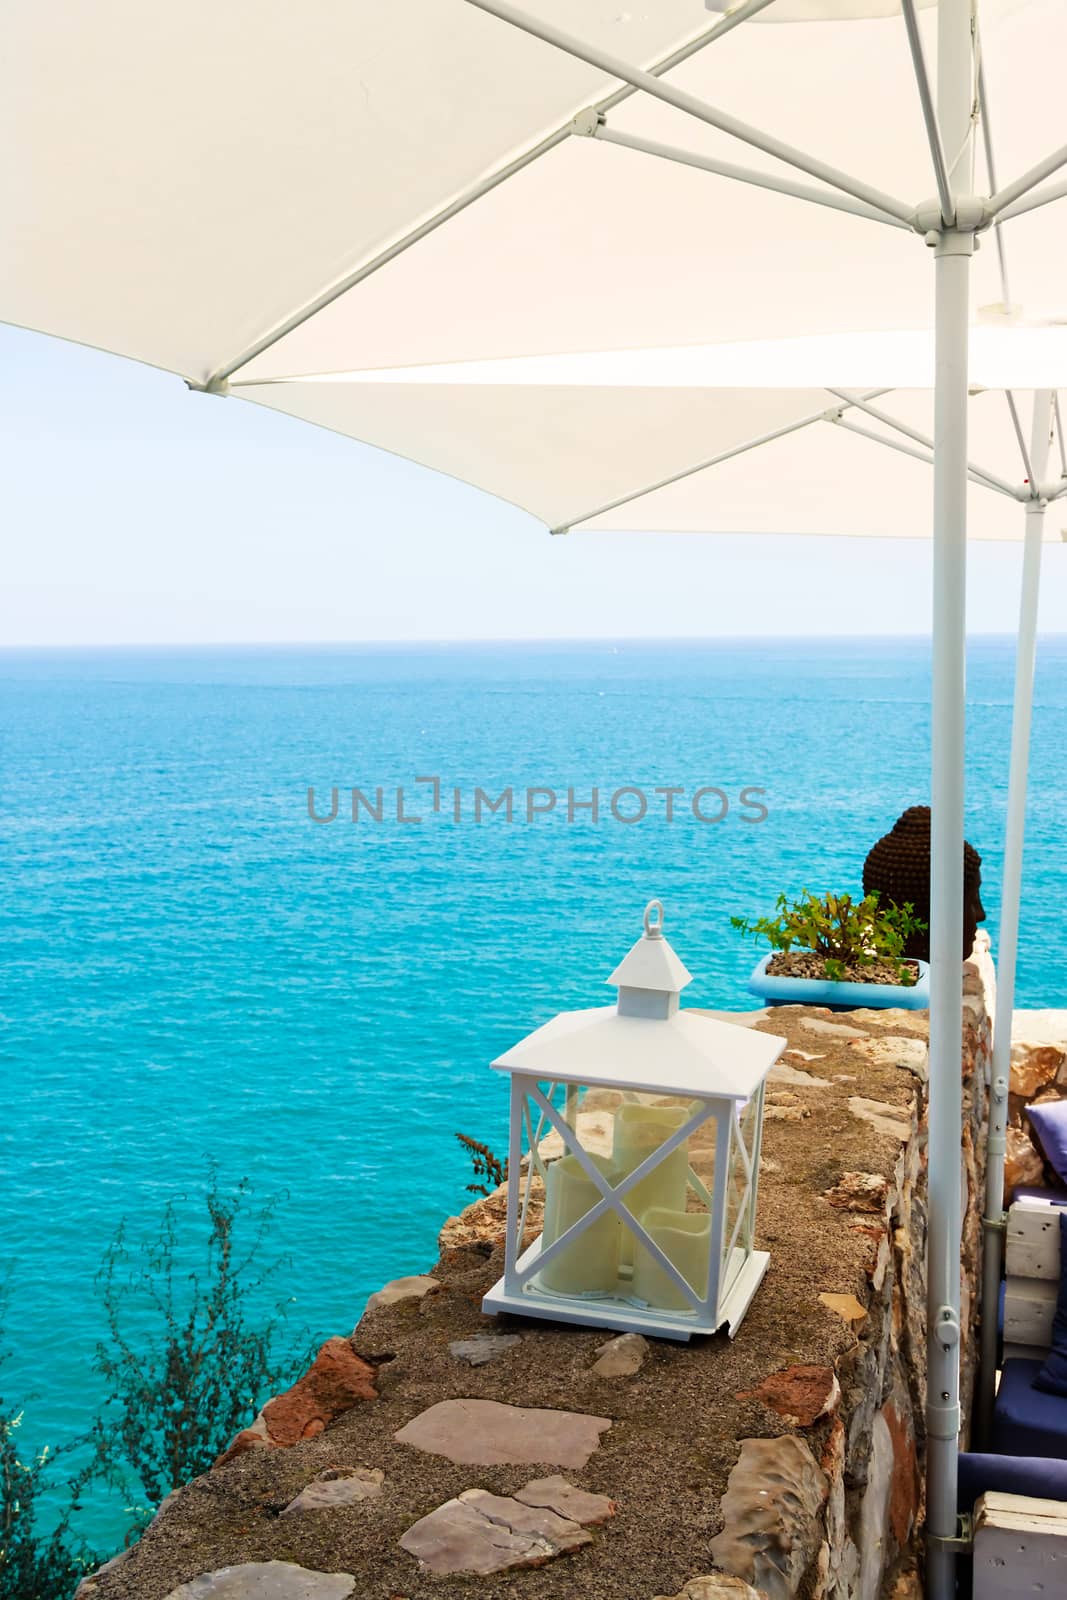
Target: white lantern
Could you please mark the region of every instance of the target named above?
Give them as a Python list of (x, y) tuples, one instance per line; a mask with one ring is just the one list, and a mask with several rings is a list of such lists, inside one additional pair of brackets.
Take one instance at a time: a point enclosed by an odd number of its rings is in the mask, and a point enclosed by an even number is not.
[[(644, 914), (644, 933), (608, 981), (618, 988), (617, 1005), (560, 1014), (492, 1063), (511, 1079), (508, 1196), (505, 1274), (483, 1300), (483, 1309), (685, 1339), (725, 1328), (734, 1335), (768, 1266), (769, 1256), (753, 1247), (765, 1077), (785, 1047), (785, 1039), (679, 1008), (679, 993), (692, 978), (663, 935), (662, 904), (652, 900)], [(535, 1172), (546, 1186), (543, 1232), (524, 1252), (522, 1244)], [(562, 1139), (562, 1155), (546, 1161), (542, 1148), (551, 1129)], [(597, 1112), (582, 1111), (590, 1097)]]

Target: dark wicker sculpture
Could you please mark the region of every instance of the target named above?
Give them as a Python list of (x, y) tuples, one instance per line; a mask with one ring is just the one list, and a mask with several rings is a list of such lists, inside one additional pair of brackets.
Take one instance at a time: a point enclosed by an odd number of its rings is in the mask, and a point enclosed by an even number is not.
[[(889, 832), (876, 843), (866, 858), (863, 871), (864, 894), (877, 891), (882, 902), (900, 905), (911, 902), (918, 917), (928, 925), (930, 914), (929, 876), (930, 872), (930, 807), (913, 805), (903, 813)], [(986, 920), (980, 896), (981, 857), (972, 845), (964, 842), (964, 901), (963, 960), (970, 956), (979, 922)], [(906, 943), (904, 954), (913, 959), (929, 960), (929, 929), (913, 935)]]

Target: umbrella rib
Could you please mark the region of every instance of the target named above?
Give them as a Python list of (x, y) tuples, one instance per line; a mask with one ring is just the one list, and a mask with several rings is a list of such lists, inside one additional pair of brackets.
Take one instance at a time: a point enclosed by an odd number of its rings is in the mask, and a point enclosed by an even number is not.
[(1059, 395), (1059, 391), (1055, 391), (1053, 399), (1053, 409), (1061, 462), (1061, 468), (1062, 476), (1067, 480), (1067, 445), (1065, 441)]
[(1037, 498), (1038, 488), (1034, 481), (1034, 477), (1029, 454), (1022, 428), (1015, 399), (1012, 391), (1008, 389), (1004, 391), (1012, 422), (1022, 458), (1027, 482), (1029, 486), (1031, 498)]
[[(934, 462), (933, 451), (924, 450), (900, 440), (890, 438), (842, 416), (832, 416), (827, 419), (840, 427), (876, 443), (912, 457), (931, 466)], [(1014, 490), (987, 476), (981, 469), (968, 464), (968, 477), (977, 485), (1017, 500), (1018, 496)]]
[[(993, 216), (1003, 213), (1017, 201), (1054, 173), (1067, 164), (1067, 144), (1056, 150), (1013, 182), (992, 195), (989, 204)], [(1061, 189), (1058, 193), (1049, 195), (1049, 199), (1059, 198), (1062, 193)], [(1019, 215), (1019, 208), (1014, 208), (1012, 214)], [(481, 3), (481, 0), (468, 0), (468, 3)], [(1034, 204), (1045, 203), (1037, 199)]]
[[(987, 175), (990, 191), (995, 192), (997, 187), (996, 170), (989, 113), (989, 106), (983, 59), (979, 53), (977, 75), (980, 118)], [(1002, 231), (1002, 218), (996, 217), (993, 223), (994, 238), (997, 252), (1003, 304), (1006, 312), (1011, 305), (1010, 289), (1005, 248)]]
[(911, 226), (914, 207), (742, 121), (683, 90), (659, 80), (652, 75), (501, 0), (465, 0), (469, 4), (562, 51), (641, 90), (671, 106), (798, 169)]
[[(848, 391), (839, 390), (831, 387), (828, 392), (869, 415), (874, 419), (893, 429), (932, 452), (934, 448), (933, 439), (893, 415), (871, 405), (867, 397), (859, 397)], [(973, 462), (968, 462), (968, 468), (972, 475), (985, 481), (987, 486), (1013, 498), (1017, 498), (1017, 491), (1014, 486)], [(880, 435), (870, 434), (875, 439)]]
[[(993, 216), (1003, 285), (1008, 281), (1000, 233), (1001, 222), (1067, 196), (1067, 184), (1055, 185), (1046, 190), (1036, 189), (1042, 181), (1067, 163), (1067, 146), (1062, 147), (1002, 190), (996, 187), (996, 178), (988, 116), (988, 101), (983, 58), (979, 50), (977, 69), (977, 82), (988, 178), (992, 195), (989, 204)], [(1005, 286), (1004, 297), (1006, 305), (1011, 303)]]
[(1045, 205), (1067, 197), (1067, 183), (1062, 183), (1045, 189), (1039, 189), (1005, 206), (998, 214), (997, 222), (1005, 222)]
[(832, 419), (835, 425), (885, 447), (907, 455), (928, 464), (932, 464), (934, 459), (932, 452), (921, 449), (900, 439), (893, 439), (842, 416)]
[(947, 227), (955, 222), (955, 206), (946, 157), (936, 111), (916, 13), (914, 0), (901, 0), (902, 9), (919, 97), (930, 150), (943, 221)]
[(598, 141), (612, 144), (762, 188), (902, 229), (908, 229), (907, 224), (889, 213), (876, 209), (845, 194), (794, 182), (790, 179), (724, 161), (613, 129), (600, 123), (591, 130), (591, 136)]
[[(463, 191), (460, 195), (371, 258), (338, 279), (278, 323), (238, 355), (213, 371), (202, 387), (209, 389), (221, 387), (241, 369), (359, 284), (514, 175), (567, 140), (573, 134), (573, 118), (569, 120), (527, 150)], [(673, 69), (769, 5), (775, 0), (750, 0), (652, 65), (647, 71), (654, 78)], [(633, 96), (638, 89), (626, 82), (591, 108), (599, 114), (606, 113)]]
[[(828, 412), (824, 408), (752, 438), (654, 482), (628, 492), (607, 503), (602, 504), (549, 529), (553, 535), (565, 534), (578, 525), (663, 489), (747, 452), (798, 431), (825, 418)], [(876, 398), (892, 391), (881, 389), (872, 391), (865, 398)], [(844, 406), (859, 403), (849, 399)], [(834, 412), (843, 408), (835, 407)]]

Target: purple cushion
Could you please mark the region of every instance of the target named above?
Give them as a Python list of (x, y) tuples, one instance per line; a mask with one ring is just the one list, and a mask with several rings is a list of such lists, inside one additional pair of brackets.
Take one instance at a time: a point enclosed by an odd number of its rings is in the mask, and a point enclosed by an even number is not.
[(1027, 1114), (1039, 1141), (1046, 1159), (1056, 1173), (1061, 1182), (1067, 1183), (1067, 1100), (1057, 1100), (1027, 1106)]
[(1061, 1255), (1061, 1265), (1057, 1305), (1052, 1327), (1050, 1352), (1034, 1381), (1035, 1388), (1046, 1393), (1067, 1397), (1067, 1213), (1061, 1210), (1059, 1216)]
[(1042, 1368), (1040, 1362), (1021, 1359), (1010, 1359), (1004, 1363), (995, 1401), (990, 1449), (995, 1453), (1006, 1456), (1044, 1457), (1062, 1460), (1067, 1454), (1067, 1398), (1038, 1391), (1034, 1382)]

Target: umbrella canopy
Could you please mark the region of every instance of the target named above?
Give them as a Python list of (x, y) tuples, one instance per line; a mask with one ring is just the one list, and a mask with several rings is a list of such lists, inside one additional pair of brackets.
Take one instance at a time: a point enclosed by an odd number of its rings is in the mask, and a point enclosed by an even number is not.
[[(680, 387), (668, 381), (679, 352), (645, 352), (611, 357), (499, 363), (379, 373), (371, 376), (241, 386), (233, 391), (262, 404), (419, 461), (522, 507), (553, 530), (772, 533), (925, 538), (933, 536), (929, 467), (934, 420), (932, 391), (806, 388)], [(1022, 540), (1025, 521), (1012, 494), (1026, 494), (1021, 456), (1003, 391), (976, 392), (969, 402), (969, 454), (976, 470), (967, 494), (968, 535), (987, 540)], [(1045, 521), (1045, 538), (1059, 540), (1067, 529), (1067, 504), (1052, 507)], [(619, 381), (576, 381), (607, 372)], [(1067, 469), (1056, 457), (1055, 477)]]
[[(203, 385), (237, 370), (256, 378), (500, 356), (933, 325), (927, 255), (903, 220), (935, 190), (900, 5), (748, 0), (724, 18), (693, 0), (626, 8), (611, 0), (527, 0), (528, 14), (702, 105), (849, 174), (901, 213), (885, 212), (671, 104), (462, 0), (303, 0), (191, 0), (176, 9), (123, 0), (11, 2), (0, 69), (0, 192), (9, 247), (0, 255), (0, 313), (5, 320), (134, 357)], [(1067, 13), (1057, 0), (981, 0), (982, 61), (1001, 177), (1015, 178), (1062, 142), (1061, 65), (1067, 53)], [(1025, 253), (1014, 265), (1010, 299), (1030, 317), (1066, 310), (1060, 265), (1067, 245), (1067, 208), (1045, 206), (1009, 224)], [(609, 142), (616, 137), (678, 147), (698, 160), (745, 166), (773, 182), (797, 180), (830, 204), (817, 204)], [(1004, 301), (991, 243), (975, 260), (975, 308)], [(918, 17), (929, 61), (936, 61), (935, 13)], [(795, 16), (829, 19), (772, 25)]]

